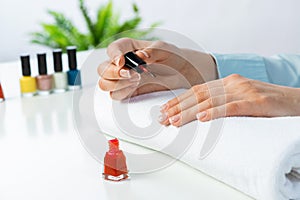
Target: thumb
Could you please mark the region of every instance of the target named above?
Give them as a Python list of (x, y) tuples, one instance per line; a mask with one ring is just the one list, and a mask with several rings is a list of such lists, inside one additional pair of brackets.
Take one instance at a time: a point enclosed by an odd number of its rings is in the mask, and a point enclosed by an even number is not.
[(119, 39), (110, 44), (107, 49), (107, 53), (110, 58), (114, 64), (118, 66), (122, 66), (125, 64), (125, 60), (123, 56), (125, 53), (142, 49), (146, 48), (151, 45), (152, 41), (136, 40), (128, 38), (122, 38), (120, 39)]
[(171, 44), (161, 41), (155, 41), (145, 48), (141, 49), (139, 49), (136, 53), (140, 58), (144, 60), (148, 63), (155, 63), (155, 62), (163, 60), (169, 57), (171, 56), (169, 55), (181, 55), (180, 50), (179, 48)]

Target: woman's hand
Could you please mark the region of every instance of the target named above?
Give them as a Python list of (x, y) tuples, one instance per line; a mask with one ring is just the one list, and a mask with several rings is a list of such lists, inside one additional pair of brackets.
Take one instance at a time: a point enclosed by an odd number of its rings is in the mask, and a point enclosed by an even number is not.
[[(114, 99), (121, 100), (132, 96), (157, 91), (181, 88), (189, 88), (193, 85), (199, 84), (209, 80), (213, 80), (217, 78), (216, 67), (212, 58), (209, 54), (186, 49), (181, 49), (171, 44), (160, 41), (149, 41), (135, 40), (127, 38), (123, 38), (111, 43), (107, 50), (110, 60), (103, 63), (98, 67), (98, 72), (101, 78), (99, 82), (99, 87), (105, 91), (110, 91), (111, 97)], [(138, 56), (147, 62), (148, 69), (156, 75), (155, 78), (143, 73), (141, 75), (124, 67), (125, 63), (124, 54), (133, 50)]]
[(203, 121), (207, 121), (221, 117), (232, 116), (252, 116), (261, 117), (291, 116), (300, 115), (300, 89), (285, 87), (262, 82), (248, 79), (235, 74), (219, 80), (209, 82), (205, 84), (193, 86), (193, 87), (183, 94), (169, 101), (162, 106), (162, 114), (159, 118), (159, 120), (162, 124), (167, 125), (171, 124), (175, 126), (180, 126), (197, 119)]

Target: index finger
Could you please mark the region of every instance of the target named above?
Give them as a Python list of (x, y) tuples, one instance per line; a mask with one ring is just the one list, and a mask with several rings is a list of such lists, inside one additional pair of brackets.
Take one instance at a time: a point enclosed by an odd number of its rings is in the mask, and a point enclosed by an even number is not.
[(128, 52), (146, 48), (146, 47), (150, 46), (152, 42), (150, 41), (141, 40), (137, 40), (129, 38), (122, 38), (115, 41), (108, 46), (107, 51), (108, 56), (109, 56), (114, 64), (118, 66), (124, 66), (125, 64), (125, 60), (123, 56), (124, 54)]
[(210, 95), (209, 92), (207, 85), (208, 84), (202, 84), (200, 85), (196, 85), (191, 88), (187, 91), (168, 101), (168, 102), (161, 106), (161, 111), (166, 111), (175, 106), (186, 99), (187, 99), (191, 96), (193, 96), (197, 97), (197, 94), (200, 93), (205, 96), (209, 96)]

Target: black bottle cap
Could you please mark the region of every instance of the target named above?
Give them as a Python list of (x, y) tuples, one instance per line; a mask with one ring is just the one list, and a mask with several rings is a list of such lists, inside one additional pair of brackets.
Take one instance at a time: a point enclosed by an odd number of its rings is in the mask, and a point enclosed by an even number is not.
[(67, 47), (68, 62), (69, 68), (70, 70), (74, 70), (77, 69), (77, 63), (76, 50), (76, 46), (71, 46)]
[(141, 65), (145, 65), (147, 63), (139, 57), (134, 53), (133, 52), (129, 52), (124, 55), (125, 59), (125, 66), (138, 72), (138, 73), (142, 73), (144, 71), (138, 67)]
[(53, 57), (54, 71), (57, 72), (61, 72), (63, 71), (62, 60), (62, 50), (60, 49), (57, 49), (53, 50)]
[(31, 76), (30, 61), (30, 56), (27, 54), (22, 55), (20, 57), (21, 59), (22, 73), (23, 76)]
[(38, 70), (40, 75), (47, 75), (47, 68), (46, 57), (46, 53), (39, 53), (38, 55), (37, 53), (38, 65)]

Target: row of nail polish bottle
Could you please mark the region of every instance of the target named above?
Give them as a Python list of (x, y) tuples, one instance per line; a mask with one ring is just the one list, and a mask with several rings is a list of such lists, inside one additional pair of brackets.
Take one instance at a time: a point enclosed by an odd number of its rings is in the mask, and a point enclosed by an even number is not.
[(61, 49), (57, 49), (53, 51), (54, 74), (50, 76), (47, 72), (47, 67), (46, 54), (44, 53), (37, 54), (38, 65), (38, 69), (39, 75), (35, 77), (31, 76), (30, 58), (29, 55), (21, 55), (22, 73), (23, 76), (20, 80), (21, 92), (23, 96), (32, 96), (36, 94), (37, 91), (39, 95), (49, 95), (52, 91), (55, 93), (60, 93), (64, 92), (68, 90), (76, 90), (81, 88), (81, 79), (80, 72), (77, 68), (76, 47), (68, 47), (67, 49), (69, 69), (67, 73), (63, 71), (62, 57), (62, 53)]

